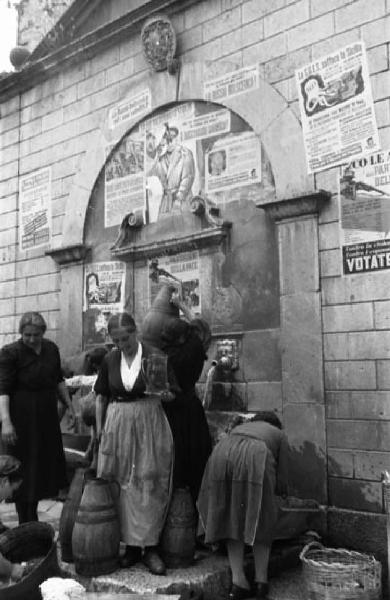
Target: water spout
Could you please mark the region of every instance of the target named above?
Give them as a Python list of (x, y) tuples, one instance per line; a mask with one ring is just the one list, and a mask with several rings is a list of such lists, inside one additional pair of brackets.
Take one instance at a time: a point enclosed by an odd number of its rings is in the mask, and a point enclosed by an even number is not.
[(218, 364), (216, 360), (213, 360), (209, 369), (208, 369), (202, 403), (205, 410), (208, 410), (211, 404), (212, 398), (212, 390), (215, 371)]

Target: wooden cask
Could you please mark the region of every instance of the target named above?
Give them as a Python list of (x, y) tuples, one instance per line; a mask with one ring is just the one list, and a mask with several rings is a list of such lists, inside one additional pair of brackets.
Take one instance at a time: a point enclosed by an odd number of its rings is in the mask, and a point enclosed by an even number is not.
[(88, 576), (97, 576), (111, 573), (118, 568), (120, 540), (120, 531), (118, 518), (111, 491), (111, 484), (99, 477), (86, 482), (76, 519), (72, 535), (72, 549), (76, 572), (81, 575)]
[(197, 513), (190, 493), (187, 488), (176, 488), (173, 493), (161, 539), (161, 547), (162, 555), (167, 567), (172, 568), (186, 567), (193, 563), (194, 558), (196, 537)]

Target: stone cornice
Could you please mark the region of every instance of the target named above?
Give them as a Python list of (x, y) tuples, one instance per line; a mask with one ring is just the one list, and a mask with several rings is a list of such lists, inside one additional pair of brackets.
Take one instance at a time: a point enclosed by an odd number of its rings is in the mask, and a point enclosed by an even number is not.
[(276, 221), (308, 215), (317, 214), (321, 213), (322, 207), (331, 199), (331, 193), (324, 190), (318, 190), (311, 193), (302, 195), (277, 201), (262, 203), (257, 203), (257, 208), (260, 208), (266, 211), (268, 215)]
[(51, 249), (45, 252), (46, 255), (51, 256), (58, 265), (62, 267), (67, 266), (71, 266), (75, 264), (79, 264), (83, 262), (90, 248), (83, 244), (77, 244), (73, 245), (57, 248)]
[(154, 14), (165, 11), (168, 16), (197, 2), (197, 0), (151, 0), (144, 5), (127, 13), (123, 16), (76, 39), (64, 45), (44, 56), (40, 56), (39, 47), (34, 52), (29, 61), (24, 68), (1, 79), (0, 94), (0, 102), (4, 102), (10, 98), (29, 89), (59, 72), (62, 69), (89, 59), (105, 49), (111, 47), (127, 38), (136, 31), (141, 29), (141, 26), (145, 19)]
[(227, 237), (232, 225), (230, 222), (224, 222), (221, 226), (204, 229), (199, 232), (185, 236), (172, 238), (164, 240), (149, 242), (142, 244), (131, 244), (112, 250), (112, 256), (118, 259), (134, 261), (139, 260), (182, 252), (220, 245)]

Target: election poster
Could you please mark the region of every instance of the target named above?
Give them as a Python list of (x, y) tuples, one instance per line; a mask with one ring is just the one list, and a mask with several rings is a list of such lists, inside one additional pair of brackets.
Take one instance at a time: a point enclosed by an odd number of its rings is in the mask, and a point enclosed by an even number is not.
[(308, 172), (313, 173), (338, 165), (344, 164), (355, 158), (380, 149), (379, 139), (375, 115), (364, 42), (358, 41), (304, 66), (296, 71), (296, 78)]
[(35, 172), (26, 176), (20, 178), (19, 185), (19, 199), (20, 203), (19, 218), (19, 250), (25, 251), (41, 247), (50, 243), (51, 239), (51, 168), (49, 167)]
[(390, 159), (390, 150), (382, 152), (377, 152), (352, 162), (347, 167), (343, 168), (340, 180), (340, 232), (343, 272), (344, 276), (358, 273), (377, 272), (390, 268), (390, 179), (389, 175)]
[(251, 91), (259, 87), (259, 68), (257, 64), (255, 65), (249, 66), (230, 72), (219, 77), (211, 79), (204, 83), (204, 99), (213, 102), (219, 102), (228, 98)]
[(205, 154), (206, 193), (212, 193), (261, 182), (261, 146), (258, 138), (253, 132), (246, 132), (224, 137), (217, 140)]
[(83, 312), (83, 335), (85, 348), (101, 343), (110, 343), (107, 327), (108, 321), (111, 315), (123, 311), (125, 302), (124, 298), (125, 290), (125, 263), (118, 261), (108, 261), (85, 264), (84, 275)]
[(105, 167), (105, 188), (104, 221), (106, 228), (121, 224), (125, 215), (139, 209), (143, 210), (145, 203), (145, 180), (144, 157), (144, 141), (130, 137), (126, 137), (108, 158)]
[(110, 129), (112, 129), (129, 121), (139, 118), (151, 110), (151, 93), (148, 88), (132, 96), (124, 99), (109, 110), (108, 117), (108, 125)]
[(244, 120), (229, 110), (206, 102), (185, 102), (160, 111), (143, 120), (122, 139), (120, 145), (111, 150), (105, 167), (105, 227), (120, 225), (129, 213), (142, 210), (145, 225), (154, 223), (168, 216), (191, 210), (193, 199), (201, 197), (207, 215), (214, 207), (235, 201), (256, 201), (259, 194), (259, 186), (262, 181), (262, 156), (260, 140)]
[(201, 313), (200, 268), (199, 251), (188, 251), (173, 255), (152, 259), (149, 264), (149, 301), (151, 306), (162, 284), (168, 283), (175, 288), (186, 305), (195, 316)]

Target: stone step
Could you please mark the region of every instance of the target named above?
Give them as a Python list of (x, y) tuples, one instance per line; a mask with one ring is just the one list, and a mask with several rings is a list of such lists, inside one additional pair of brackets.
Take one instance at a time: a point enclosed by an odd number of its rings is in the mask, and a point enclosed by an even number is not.
[[(220, 554), (201, 551), (197, 555), (194, 564), (190, 567), (168, 570), (166, 576), (157, 576), (150, 574), (146, 567), (140, 563), (128, 569), (120, 569), (109, 575), (87, 578), (77, 575), (73, 564), (61, 563), (61, 567), (66, 574), (77, 580), (85, 587), (88, 592), (97, 592), (109, 594), (135, 594), (130, 600), (147, 600), (152, 599), (163, 600), (164, 595), (182, 600), (226, 600), (231, 584), (231, 577), (227, 557)], [(284, 551), (272, 555), (270, 565), (270, 600), (301, 600), (304, 596), (302, 589), (302, 578), (299, 563), (299, 555), (302, 545), (292, 546)], [(249, 557), (247, 563), (248, 576), (253, 576), (253, 563)]]

